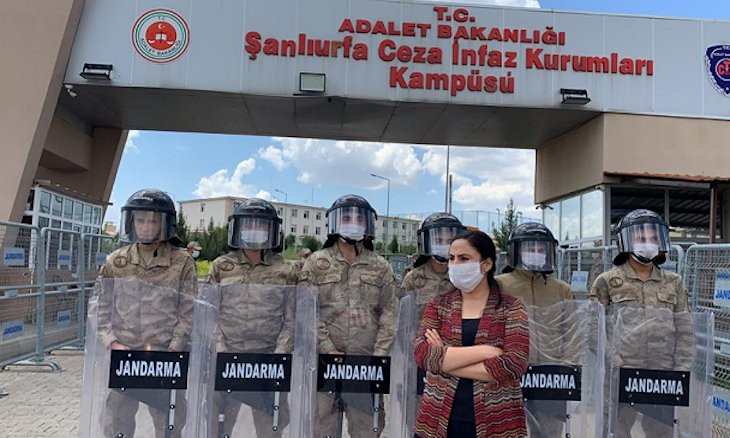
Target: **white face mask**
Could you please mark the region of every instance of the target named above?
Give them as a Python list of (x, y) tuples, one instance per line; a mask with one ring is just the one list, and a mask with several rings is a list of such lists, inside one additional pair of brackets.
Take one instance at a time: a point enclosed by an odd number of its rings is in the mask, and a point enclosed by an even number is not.
[(356, 224), (342, 224), (339, 231), (340, 236), (357, 241), (364, 239), (365, 228), (364, 226)]
[(633, 245), (632, 252), (638, 256), (646, 259), (651, 260), (658, 256), (659, 252), (659, 247), (657, 244), (649, 243), (637, 243)]
[(534, 252), (521, 252), (520, 257), (522, 262), (528, 270), (531, 268), (540, 268), (544, 266), (547, 258), (546, 254)]
[(468, 293), (474, 291), (484, 277), (484, 275), (481, 271), (481, 262), (470, 262), (472, 263), (451, 264), (448, 271), (450, 282), (458, 289), (463, 292)]
[(251, 244), (263, 244), (268, 240), (269, 234), (267, 230), (249, 229), (251, 230), (241, 230), (241, 237), (242, 241)]
[(200, 252), (199, 250), (194, 250), (192, 253), (192, 257), (195, 258), (197, 258), (199, 256)]
[(431, 250), (432, 255), (438, 256), (443, 258), (447, 258), (448, 256), (449, 245), (432, 245)]

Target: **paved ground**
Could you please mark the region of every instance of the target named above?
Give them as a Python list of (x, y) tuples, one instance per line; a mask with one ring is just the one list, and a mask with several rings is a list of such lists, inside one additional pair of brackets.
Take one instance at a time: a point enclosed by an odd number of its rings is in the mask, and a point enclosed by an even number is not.
[(78, 351), (72, 352), (60, 352), (50, 357), (61, 365), (64, 371), (53, 373), (46, 368), (10, 367), (0, 373), (0, 384), (10, 395), (0, 397), (0, 437), (7, 438), (56, 437), (61, 438), (78, 436), (78, 429), (83, 361), (83, 353)]

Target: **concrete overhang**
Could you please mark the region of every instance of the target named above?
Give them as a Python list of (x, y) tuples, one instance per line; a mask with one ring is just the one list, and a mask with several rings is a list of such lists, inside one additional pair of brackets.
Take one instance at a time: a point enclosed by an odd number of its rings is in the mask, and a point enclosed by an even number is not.
[(75, 98), (63, 92), (58, 103), (93, 126), (129, 129), (226, 133), (267, 136), (279, 136), (385, 142), (523, 148), (534, 148), (596, 117), (601, 112), (571, 107), (547, 108), (505, 107), (449, 104), (441, 103), (363, 100), (336, 96), (266, 96), (187, 90), (118, 87), (96, 85), (74, 85)]

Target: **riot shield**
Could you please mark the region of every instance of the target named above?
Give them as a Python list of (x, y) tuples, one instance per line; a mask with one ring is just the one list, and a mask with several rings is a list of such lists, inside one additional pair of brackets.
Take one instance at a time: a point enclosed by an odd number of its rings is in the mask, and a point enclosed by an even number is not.
[(711, 374), (714, 366), (714, 316), (710, 313), (673, 312), (669, 309), (653, 307), (625, 307), (615, 309), (607, 327), (609, 347), (607, 354), (609, 361), (609, 403), (608, 424), (609, 436), (617, 438), (640, 436), (709, 437), (711, 432), (712, 406)]
[[(295, 411), (298, 416), (309, 417), (305, 402), (298, 401), (295, 409), (290, 409), (290, 391), (296, 387), (311, 385), (302, 372), (295, 373), (296, 367), (303, 368), (303, 358), (294, 356), (295, 344), (314, 346), (316, 331), (314, 312), (314, 294), (307, 289), (289, 285), (225, 284), (210, 287), (206, 296), (200, 295), (217, 309), (219, 315), (214, 345), (200, 360), (191, 362), (191, 375), (200, 376), (201, 384), (192, 389), (191, 400), (195, 401), (199, 414), (198, 430), (191, 437), (206, 436), (216, 438), (242, 437), (275, 437), (304, 436), (298, 432), (292, 433), (295, 428), (289, 427), (291, 411)], [(305, 319), (295, 322), (295, 314), (298, 307)]]
[(598, 437), (602, 435), (604, 363), (604, 308), (599, 302), (571, 301), (560, 302), (549, 306), (527, 306), (530, 332), (530, 352), (528, 369), (521, 381), (529, 435), (536, 438), (577, 437)]
[(395, 336), (392, 350), (391, 397), (390, 407), (388, 411), (388, 429), (390, 437), (411, 436), (423, 393), (426, 375), (425, 371), (418, 368), (414, 359), (414, 341), (418, 331), (425, 307), (432, 295), (415, 290), (407, 293), (399, 300)]
[(355, 438), (380, 436), (385, 424), (384, 405), (386, 397), (390, 390), (391, 359), (389, 355), (395, 322), (394, 297), (374, 286), (364, 285), (358, 289), (338, 284), (319, 288), (318, 294), (318, 343), (316, 392), (314, 396), (315, 410), (313, 425), (314, 436), (338, 438), (348, 436)]
[[(190, 357), (195, 358), (210, 345), (215, 329), (215, 309), (191, 295), (182, 293), (172, 288), (155, 286), (138, 279), (101, 279), (89, 303), (81, 412), (80, 437), (181, 437), (185, 428), (192, 429), (196, 428), (197, 416), (187, 413)], [(193, 327), (199, 333), (195, 340), (190, 340)]]

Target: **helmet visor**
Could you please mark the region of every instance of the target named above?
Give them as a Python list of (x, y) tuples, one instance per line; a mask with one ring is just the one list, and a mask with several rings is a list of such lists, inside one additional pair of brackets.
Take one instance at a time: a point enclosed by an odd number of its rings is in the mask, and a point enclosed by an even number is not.
[(375, 214), (369, 209), (362, 207), (347, 206), (338, 208), (330, 212), (328, 216), (328, 234), (338, 234), (343, 237), (355, 240), (361, 240), (366, 236), (375, 237)]
[(526, 270), (536, 272), (553, 272), (555, 269), (555, 259), (556, 249), (554, 241), (540, 240), (527, 240), (525, 241), (517, 242), (515, 248), (517, 261), (517, 267)]
[(665, 252), (669, 251), (670, 243), (667, 226), (657, 223), (645, 223), (627, 226), (619, 231), (619, 248), (621, 252), (641, 252), (649, 250), (659, 252)]
[(462, 232), (462, 228), (456, 227), (438, 227), (424, 230), (419, 236), (419, 250), (420, 255), (436, 256), (444, 258), (448, 258), (448, 251), (452, 240)]
[(119, 237), (121, 241), (129, 243), (152, 243), (169, 240), (173, 235), (174, 231), (173, 222), (170, 218), (169, 214), (156, 211), (147, 210), (123, 209), (121, 215)]
[(234, 217), (229, 220), (228, 239), (228, 246), (240, 249), (273, 249), (280, 245), (281, 236), (279, 232), (279, 222), (268, 218), (246, 217)]

